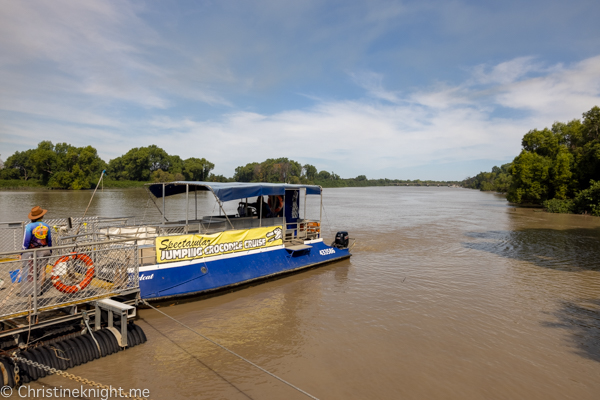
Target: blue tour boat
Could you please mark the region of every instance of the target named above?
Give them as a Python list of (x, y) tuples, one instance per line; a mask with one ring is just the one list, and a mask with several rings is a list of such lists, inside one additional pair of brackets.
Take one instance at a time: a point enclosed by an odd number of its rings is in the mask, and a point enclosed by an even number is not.
[[(332, 246), (324, 243), (321, 233), (322, 199), (322, 187), (314, 185), (258, 183), (233, 183), (178, 181), (176, 182), (149, 184), (149, 191), (155, 198), (162, 199), (162, 227), (152, 241), (141, 248), (141, 265), (139, 269), (139, 281), (141, 297), (150, 300), (201, 294), (232, 287), (350, 257), (348, 232), (338, 232)], [(165, 201), (169, 196), (186, 195), (186, 219), (181, 221), (167, 221)], [(198, 217), (197, 193), (202, 191), (212, 192), (219, 209), (219, 215)], [(320, 196), (319, 219), (306, 219), (307, 196)], [(237, 202), (237, 213), (226, 213), (223, 205), (227, 202)], [(189, 205), (190, 195), (195, 198), (195, 214), (190, 218)], [(254, 203), (247, 201), (253, 198), (257, 198)]]

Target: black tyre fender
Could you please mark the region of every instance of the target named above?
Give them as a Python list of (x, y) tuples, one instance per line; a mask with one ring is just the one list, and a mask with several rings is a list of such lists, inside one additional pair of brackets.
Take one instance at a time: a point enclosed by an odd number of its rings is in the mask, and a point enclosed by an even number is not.
[[(50, 358), (50, 355), (47, 350), (44, 346), (40, 346), (42, 347), (37, 347), (36, 350), (38, 351), (44, 361), (41, 363), (49, 367), (53, 368), (52, 362)], [(46, 370), (46, 375), (50, 374)]]
[(88, 347), (89, 350), (93, 357), (92, 360), (96, 359), (100, 357), (100, 352), (93, 338), (88, 334), (86, 334), (81, 336), (81, 337)]
[(15, 386), (14, 377), (14, 366), (10, 360), (6, 358), (2, 357), (0, 357), (0, 361), (5, 369), (7, 373), (7, 375), (8, 381), (4, 382), (5, 387), (6, 386), (13, 387)]
[(107, 329), (103, 329), (104, 332), (108, 338), (110, 342), (114, 353), (115, 353), (121, 350), (117, 339), (113, 333), (109, 330)]
[(65, 370), (71, 367), (72, 360), (72, 356), (67, 352), (66, 347), (63, 342), (57, 342), (53, 344), (53, 347), (56, 348), (56, 353), (55, 353), (62, 370)]
[(57, 352), (59, 356), (61, 354), (57, 347), (53, 344), (48, 345), (44, 346), (48, 351), (50, 355), (50, 359), (52, 364), (54, 368), (59, 369), (63, 369), (63, 366), (60, 359), (58, 358), (57, 354)]
[(138, 335), (140, 338), (140, 344), (145, 343), (147, 340), (147, 338), (141, 327), (137, 325), (133, 324), (133, 326), (138, 334)]
[(100, 330), (95, 333), (99, 341), (101, 340), (104, 344), (105, 350), (105, 356), (112, 354), (114, 351), (112, 344), (109, 337), (106, 336), (106, 331), (102, 330)]
[[(39, 364), (47, 366), (48, 364), (43, 355), (37, 348), (36, 348), (29, 350), (32, 357)], [(44, 369), (36, 367), (33, 367), (38, 375), (38, 379), (45, 377), (47, 375), (47, 371)]]
[(74, 338), (74, 339), (83, 357), (82, 364), (84, 364), (92, 360), (92, 357), (89, 350), (81, 336), (78, 336)]
[(98, 342), (99, 345), (101, 350), (101, 357), (106, 357), (109, 353), (109, 352), (106, 341), (103, 335), (99, 332), (101, 332), (100, 330), (94, 332), (94, 336)]
[[(28, 364), (24, 363), (24, 369), (31, 379), (31, 381), (37, 380), (39, 376), (38, 373), (38, 368)], [(30, 350), (26, 350), (20, 354), (21, 357), (27, 359), (27, 360), (37, 362), (37, 359), (31, 354)]]
[(72, 368), (81, 364), (81, 356), (79, 353), (75, 343), (74, 344), (73, 338), (69, 338), (63, 342), (64, 344), (67, 348), (67, 352), (70, 353), (73, 361), (73, 363)]
[[(24, 384), (29, 383), (32, 379), (28, 369), (28, 365), (18, 360), (17, 364), (19, 368), (20, 384)], [(17, 355), (23, 358), (25, 358), (22, 353)]]
[(77, 354), (79, 358), (78, 361), (78, 365), (81, 365), (88, 361), (87, 360), (86, 354), (79, 344), (79, 339), (78, 341), (77, 337), (73, 337), (71, 340), (72, 345), (74, 350)]
[(129, 348), (133, 347), (137, 344), (133, 335), (130, 329), (127, 329), (127, 344), (128, 342), (127, 348)]
[(46, 346), (40, 346), (42, 347), (38, 347), (38, 349), (44, 356), (47, 361), (47, 365), (53, 368), (58, 369), (59, 367), (56, 363), (54, 355), (54, 352), (51, 350)]
[(129, 324), (128, 327), (128, 331), (131, 332), (132, 336), (133, 336), (135, 344), (134, 345), (136, 346), (140, 344), (141, 343), (141, 339), (137, 333), (133, 324)]

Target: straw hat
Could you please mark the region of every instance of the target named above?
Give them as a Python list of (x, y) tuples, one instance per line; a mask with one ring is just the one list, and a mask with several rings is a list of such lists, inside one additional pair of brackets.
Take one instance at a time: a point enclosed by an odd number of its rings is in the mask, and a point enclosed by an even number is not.
[(28, 216), (28, 217), (30, 220), (34, 220), (38, 219), (42, 217), (46, 214), (48, 210), (45, 210), (40, 207), (41, 206), (36, 206), (32, 208), (32, 209)]

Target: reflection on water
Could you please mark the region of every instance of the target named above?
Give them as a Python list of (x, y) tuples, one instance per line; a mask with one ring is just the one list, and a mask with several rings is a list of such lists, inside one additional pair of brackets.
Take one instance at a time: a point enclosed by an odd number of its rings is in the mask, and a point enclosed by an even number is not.
[(513, 231), (468, 232), (464, 235), (483, 241), (463, 243), (465, 247), (476, 250), (485, 251), (501, 256), (529, 262), (545, 268), (550, 268), (567, 271), (594, 270), (600, 270), (600, 228), (579, 228), (555, 230), (544, 228), (533, 228)]
[(558, 322), (550, 322), (543, 324), (543, 326), (562, 329), (570, 333), (572, 344), (577, 354), (583, 357), (588, 358), (596, 362), (600, 362), (600, 299), (595, 298), (591, 299), (581, 299), (577, 301), (564, 301), (560, 302), (560, 307), (553, 313)]
[[(323, 231), (330, 242), (337, 230), (348, 230), (357, 241), (351, 259), (218, 296), (177, 305), (163, 304), (161, 310), (322, 399), (414, 399), (435, 398), (456, 399), (557, 398), (596, 399), (600, 390), (600, 270), (600, 218), (550, 214), (509, 206), (502, 196), (463, 189), (443, 188), (388, 187), (325, 189)], [(306, 397), (177, 325), (152, 310), (141, 310), (139, 323), (150, 338), (146, 344), (73, 369), (73, 373), (115, 386), (150, 388), (151, 398), (254, 399), (301, 399)], [(91, 192), (0, 192), (0, 221), (26, 215), (34, 204), (50, 209), (49, 216), (57, 217), (83, 214)], [(134, 215), (144, 219), (160, 215), (143, 190), (105, 191), (93, 202), (90, 213), (111, 216)], [(168, 218), (185, 218), (185, 200), (168, 199)], [(210, 197), (200, 197), (199, 214), (219, 213)], [(58, 377), (46, 377), (38, 385), (71, 385)], [(310, 203), (308, 213), (318, 213), (318, 201)]]
[[(549, 228), (520, 228), (520, 230), (477, 232), (466, 232), (466, 236), (478, 241), (462, 243), (467, 248), (492, 253), (496, 255), (530, 263), (538, 267), (554, 270), (574, 273), (600, 270), (600, 227), (574, 227), (563, 229)], [(596, 297), (591, 299), (584, 297), (594, 292), (598, 294), (598, 283), (595, 275), (576, 274), (572, 277), (561, 277), (559, 281), (549, 283), (541, 290), (549, 291), (551, 295), (556, 297), (558, 307), (551, 313), (556, 321), (542, 321), (542, 326), (562, 329), (570, 334), (571, 345), (579, 355), (600, 362), (600, 299)], [(532, 277), (520, 278), (529, 283), (533, 283)], [(536, 271), (526, 271), (527, 276)], [(520, 222), (517, 217), (516, 224)]]

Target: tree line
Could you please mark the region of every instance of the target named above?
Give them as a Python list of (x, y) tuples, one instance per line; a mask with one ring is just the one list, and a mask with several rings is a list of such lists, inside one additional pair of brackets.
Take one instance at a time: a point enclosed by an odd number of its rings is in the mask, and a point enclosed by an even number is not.
[(378, 186), (398, 186), (402, 185), (419, 186), (424, 186), (457, 185), (461, 183), (457, 181), (432, 181), (388, 179), (387, 178), (377, 179), (369, 179), (364, 175), (359, 175), (354, 178), (341, 178), (337, 173), (324, 170), (318, 171), (314, 165), (308, 164), (303, 165), (296, 161), (285, 158), (279, 158), (275, 159), (268, 159), (262, 162), (253, 162), (236, 168), (232, 181), (243, 182), (263, 182), (278, 183), (283, 182), (295, 184), (312, 184), (319, 185), (323, 187), (355, 187)]
[(409, 185), (414, 186), (435, 186), (451, 184), (459, 184), (459, 182), (383, 179), (368, 179), (364, 174), (353, 178), (342, 178), (336, 173), (323, 170), (319, 171), (314, 165), (301, 163), (287, 158), (268, 159), (262, 162), (253, 162), (236, 168), (233, 177), (229, 178), (211, 173), (216, 165), (204, 158), (192, 158), (183, 159), (176, 155), (170, 155), (163, 149), (155, 145), (144, 147), (134, 148), (107, 163), (100, 158), (95, 148), (91, 146), (76, 147), (66, 143), (59, 143), (55, 145), (49, 141), (41, 141), (35, 149), (14, 152), (3, 164), (0, 159), (0, 187), (41, 186), (59, 189), (89, 189), (95, 186), (103, 169), (107, 174), (104, 182), (112, 186), (123, 187), (134, 186), (148, 182), (164, 182), (181, 180), (198, 181), (216, 181), (261, 182), (303, 184), (314, 184), (326, 187)]
[(112, 181), (139, 182), (186, 180), (226, 180), (223, 176), (211, 174), (215, 165), (204, 158), (196, 158), (192, 157), (184, 160), (176, 155), (169, 155), (166, 151), (155, 145), (131, 149), (126, 154), (111, 160), (107, 163), (100, 158), (95, 148), (91, 146), (76, 147), (66, 143), (53, 144), (49, 141), (41, 141), (36, 148), (23, 151), (18, 151), (6, 159), (0, 170), (0, 180), (9, 181), (33, 181), (47, 187), (61, 189), (88, 189), (94, 187), (104, 169), (107, 174), (107, 180)]
[(509, 201), (519, 204), (534, 204), (543, 205), (548, 211), (570, 213), (589, 213), (600, 217), (600, 108), (596, 106), (583, 114), (581, 119), (575, 119), (565, 123), (556, 121), (551, 128), (534, 129), (525, 134), (522, 140), (522, 151), (511, 163), (495, 168), (490, 172), (483, 172), (462, 182), (464, 186), (478, 189), (505, 192)]

